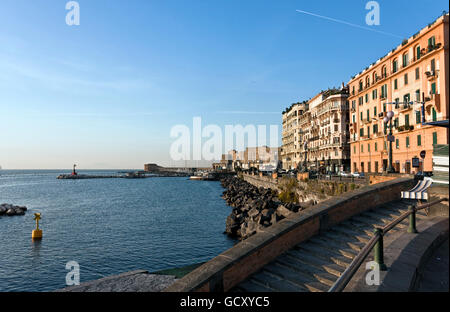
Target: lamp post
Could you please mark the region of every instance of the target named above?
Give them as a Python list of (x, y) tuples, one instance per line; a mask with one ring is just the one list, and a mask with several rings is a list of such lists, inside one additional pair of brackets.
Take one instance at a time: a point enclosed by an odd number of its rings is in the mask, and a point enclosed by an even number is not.
[(389, 111), (386, 115), (383, 120), (386, 125), (389, 129), (388, 142), (389, 140), (388, 160), (388, 165), (387, 172), (390, 173), (394, 173), (395, 171), (393, 167), (393, 159), (392, 155), (393, 149), (392, 145), (393, 141), (392, 128), (392, 120), (395, 114), (393, 111)]

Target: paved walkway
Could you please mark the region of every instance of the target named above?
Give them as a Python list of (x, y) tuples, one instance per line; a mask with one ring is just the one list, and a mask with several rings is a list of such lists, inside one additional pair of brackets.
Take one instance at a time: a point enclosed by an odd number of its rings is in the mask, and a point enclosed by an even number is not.
[(433, 254), (427, 264), (421, 280), (417, 291), (422, 292), (449, 292), (449, 240), (447, 239)]

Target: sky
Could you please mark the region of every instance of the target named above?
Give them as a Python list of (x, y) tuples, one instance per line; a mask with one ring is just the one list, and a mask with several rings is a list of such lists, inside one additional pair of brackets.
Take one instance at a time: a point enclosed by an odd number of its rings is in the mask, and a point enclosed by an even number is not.
[(176, 124), (193, 128), (193, 117), (202, 117), (202, 126), (216, 125), (223, 129), (227, 125), (278, 125), (281, 145), (281, 112), (292, 103), (309, 99), (322, 90), (338, 86), (401, 43), (402, 38), (409, 37), (449, 9), (447, 0), (404, 1), (378, 1), (380, 8), (380, 25), (366, 26), (366, 1), (234, 0), (80, 0), (80, 26), (67, 26), (66, 0), (0, 0), (0, 165), (5, 169), (69, 169), (75, 162), (80, 169), (142, 169), (144, 163), (158, 163), (166, 166), (180, 165), (171, 159), (169, 151), (176, 138), (170, 136), (171, 130)]

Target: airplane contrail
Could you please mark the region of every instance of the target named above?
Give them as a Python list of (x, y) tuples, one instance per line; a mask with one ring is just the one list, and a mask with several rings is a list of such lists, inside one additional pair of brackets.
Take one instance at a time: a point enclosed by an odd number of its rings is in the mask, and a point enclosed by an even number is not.
[(301, 10), (296, 10), (297, 12), (309, 15), (328, 20), (339, 23), (358, 28), (378, 33), (395, 37), (402, 39), (405, 38), (394, 34), (382, 31), (381, 31), (355, 24), (340, 20), (325, 16), (320, 15), (313, 13)]

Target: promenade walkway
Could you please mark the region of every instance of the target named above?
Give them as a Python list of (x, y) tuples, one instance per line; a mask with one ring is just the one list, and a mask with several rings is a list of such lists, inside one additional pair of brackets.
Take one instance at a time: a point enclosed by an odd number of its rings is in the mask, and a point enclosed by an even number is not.
[(422, 292), (449, 292), (449, 240), (447, 239), (433, 254), (426, 265), (424, 271), (423, 276), (419, 284), (417, 291)]

